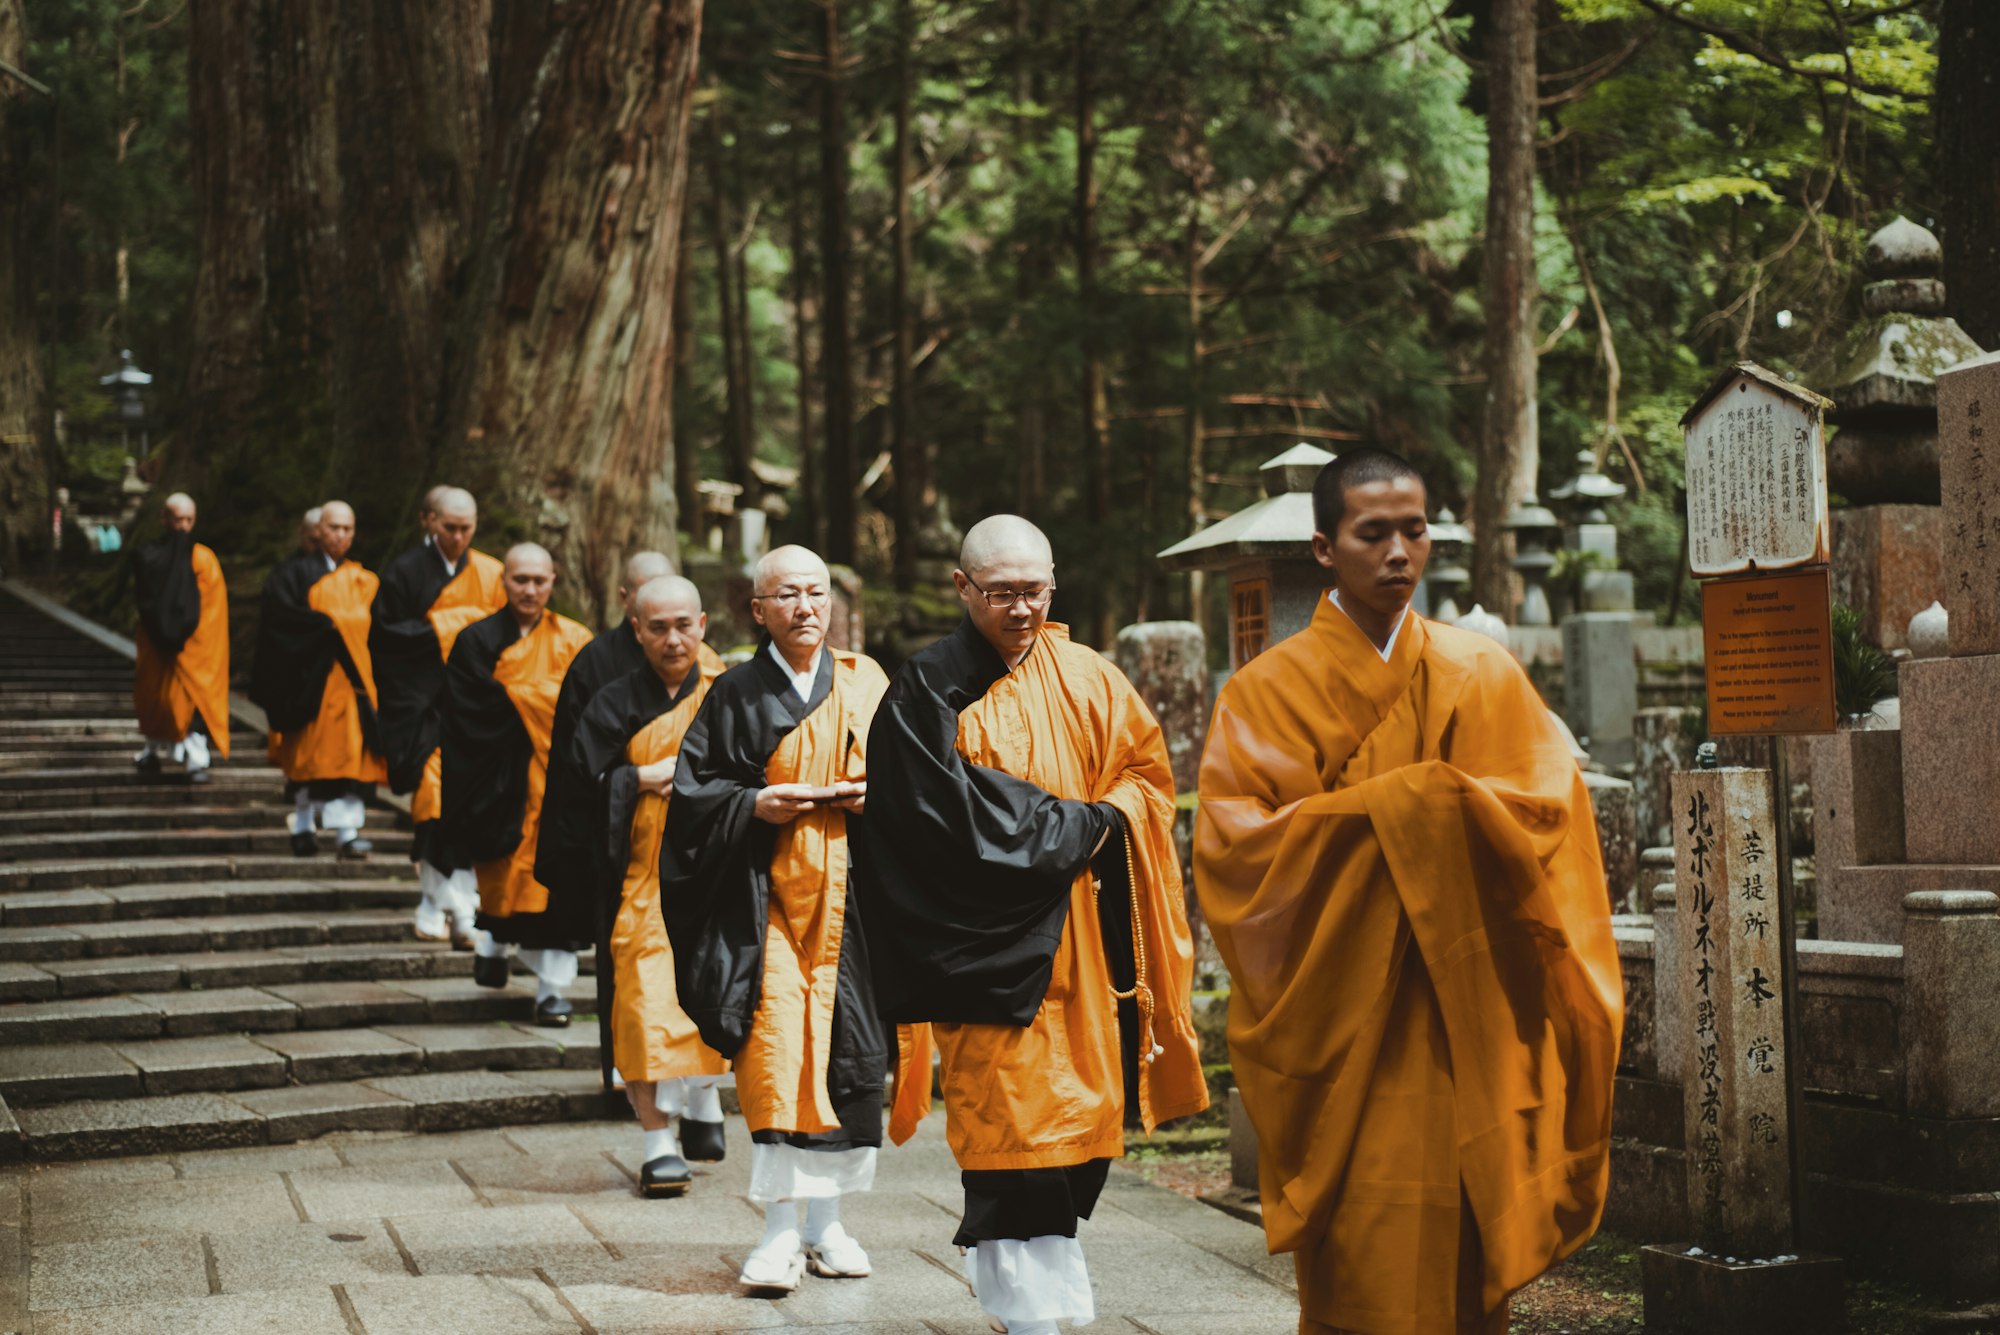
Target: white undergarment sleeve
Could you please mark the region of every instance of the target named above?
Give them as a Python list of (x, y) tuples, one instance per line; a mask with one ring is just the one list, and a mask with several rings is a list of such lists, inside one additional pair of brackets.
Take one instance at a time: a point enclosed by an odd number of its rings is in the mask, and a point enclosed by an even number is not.
[(760, 1203), (833, 1197), (872, 1189), (878, 1152), (874, 1146), (836, 1150), (807, 1150), (793, 1145), (753, 1143), (748, 1199)]
[(964, 1260), (966, 1271), (982, 1309), (1012, 1326), (1068, 1319), (1075, 1326), (1089, 1324), (1095, 1317), (1094, 1300), (1082, 1250), (1077, 1238), (1049, 1235), (1026, 1240), (1006, 1239), (982, 1241), (967, 1250)]

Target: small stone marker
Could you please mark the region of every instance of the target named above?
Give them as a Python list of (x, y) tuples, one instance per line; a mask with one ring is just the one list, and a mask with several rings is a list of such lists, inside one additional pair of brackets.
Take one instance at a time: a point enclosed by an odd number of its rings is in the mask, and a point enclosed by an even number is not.
[(1949, 612), (1949, 651), (1955, 657), (2000, 653), (2000, 352), (1969, 360), (1941, 374), (1937, 379), (1941, 478), (1944, 514), (1941, 600)]
[(1167, 742), (1177, 793), (1194, 792), (1208, 719), (1208, 677), (1205, 636), (1199, 624), (1186, 621), (1157, 621), (1126, 626), (1117, 633), (1112, 658), (1156, 716)]
[(1674, 966), (1678, 977), (1659, 979), (1659, 986), (1679, 990), (1676, 1018), (1685, 1108), (1687, 1195), (1695, 1243), (1649, 1247), (1642, 1254), (1647, 1329), (1712, 1333), (1837, 1330), (1841, 1323), (1840, 1262), (1830, 1258), (1802, 1257), (1796, 1252), (1783, 927), (1790, 906), (1783, 901), (1778, 870), (1782, 844), (1773, 823), (1772, 774), (1763, 769), (1717, 769), (1678, 773), (1672, 781), (1675, 859)]

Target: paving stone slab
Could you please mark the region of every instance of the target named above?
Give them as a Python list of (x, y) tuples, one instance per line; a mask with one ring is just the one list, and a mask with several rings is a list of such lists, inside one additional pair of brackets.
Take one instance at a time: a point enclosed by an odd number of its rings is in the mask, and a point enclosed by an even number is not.
[(325, 918), (308, 912), (266, 912), (233, 914), (197, 924), (204, 928), (205, 944), (212, 950), (270, 949), (321, 944), (327, 939)]
[(420, 901), (422, 892), (419, 884), (412, 880), (361, 880), (339, 883), (335, 887), (342, 908), (410, 908)]
[(486, 1072), (434, 1073), (372, 1079), (365, 1083), (381, 1091), (409, 1101), (414, 1107), (416, 1129), (427, 1131), (452, 1130), (554, 1120), (562, 1116), (563, 1102), (560, 1095), (508, 1075)]
[(227, 988), (215, 990), (169, 991), (135, 994), (133, 1000), (156, 1009), (164, 1018), (164, 1032), (170, 1036), (190, 1036), (229, 1031), (265, 1031), (297, 1028), (300, 1016), (297, 1005), (254, 988)]
[(404, 1278), (343, 1286), (343, 1290), (368, 1335), (433, 1335), (439, 1331), (476, 1332), (480, 1335), (575, 1335), (579, 1328), (546, 1286), (532, 1277), (477, 1275), (442, 1275)]
[(424, 1069), (434, 1072), (450, 1072), (479, 1069), (510, 1070), (555, 1067), (562, 1061), (562, 1050), (553, 1043), (531, 1036), (510, 1025), (496, 1023), (480, 1025), (447, 1025), (425, 1024), (379, 1026), (381, 1033), (424, 1050)]
[(516, 986), (499, 989), (478, 987), (466, 978), (398, 980), (395, 986), (423, 999), (427, 1008), (427, 1020), (432, 1023), (465, 1024), (507, 1020), (526, 1020), (532, 1018), (534, 998), (532, 991)]
[(337, 904), (337, 896), (327, 887), (315, 881), (296, 879), (259, 880), (250, 879), (228, 882), (222, 887), (227, 897), (227, 912), (244, 914), (322, 911)]
[(278, 1144), (313, 1138), (331, 1131), (398, 1131), (412, 1129), (412, 1108), (406, 1101), (364, 1086), (340, 1081), (242, 1093), (235, 1101), (266, 1119), (268, 1140)]
[(0, 1096), (0, 1164), (11, 1164), (19, 1162), (25, 1154), (25, 1138), (16, 1117), (4, 1098)]
[(161, 1010), (128, 997), (117, 996), (21, 1003), (0, 1009), (0, 1047), (24, 1044), (76, 1042), (156, 1036), (162, 1031), (163, 1017)]
[(505, 1158), (522, 1154), (522, 1149), (512, 1141), (511, 1135), (487, 1128), (466, 1131), (420, 1134), (340, 1134), (328, 1137), (322, 1143), (335, 1150), (347, 1164), (358, 1168), (412, 1162), (462, 1162), (481, 1157)]
[(44, 926), (40, 927), (0, 927), (0, 960), (25, 962), (55, 959), (77, 958), (85, 955), (85, 939), (71, 928)]
[(296, 1290), (185, 1299), (172, 1302), (61, 1310), (42, 1313), (36, 1316), (35, 1335), (221, 1335), (266, 1335), (277, 1330), (289, 1335), (353, 1335), (329, 1286), (315, 1286)]
[(326, 919), (327, 942), (333, 945), (380, 942), (384, 941), (403, 942), (429, 949), (450, 951), (449, 944), (429, 944), (417, 942), (413, 937), (413, 918), (410, 913), (392, 910), (347, 910)]
[(113, 902), (116, 918), (127, 920), (208, 915), (226, 912), (230, 903), (230, 893), (222, 886), (197, 883), (160, 885), (134, 885), (118, 887), (101, 892)]
[(107, 1239), (32, 1248), (29, 1269), (29, 1304), (32, 1310), (75, 1309), (208, 1296), (209, 1291), (203, 1247), (199, 1234), (180, 1234), (161, 1237)]
[[(966, 1282), (911, 1251), (880, 1246), (859, 1234), (855, 1235), (870, 1255), (873, 1274), (863, 1280), (826, 1280), (809, 1277), (796, 1292), (779, 1305), (789, 1327), (814, 1329), (835, 1324), (859, 1324), (910, 1315), (981, 1320), (980, 1309)], [(931, 1254), (956, 1262), (956, 1251), (947, 1245), (930, 1249)], [(730, 1252), (732, 1258), (749, 1253), (754, 1237)]]
[(288, 1060), (292, 1079), (301, 1084), (353, 1080), (367, 1077), (417, 1073), (423, 1068), (424, 1049), (372, 1029), (300, 1030), (262, 1035), (253, 1040)]
[(609, 1253), (564, 1203), (535, 1203), (409, 1215), (390, 1219), (421, 1273), (430, 1275), (481, 1272), (517, 1272), (607, 1258)]
[(293, 1289), (313, 1285), (356, 1284), (408, 1276), (402, 1257), (381, 1221), (370, 1219), (329, 1223), (301, 1222), (276, 1226), (253, 1235), (233, 1235), (212, 1239), (217, 1281), (223, 1293)]
[(228, 1177), (265, 1177), (275, 1173), (298, 1172), (341, 1167), (338, 1155), (327, 1145), (289, 1143), (222, 1150), (185, 1152), (171, 1156), (172, 1167), (182, 1180), (204, 1180)]
[(57, 982), (60, 994), (69, 997), (90, 996), (165, 989), (180, 986), (184, 975), (178, 965), (157, 956), (124, 956), (111, 958), (48, 962), (42, 966)]
[(155, 1097), (79, 1101), (21, 1110), (18, 1114), (30, 1159), (46, 1160), (156, 1153), (264, 1143), (263, 1119), (227, 1099), (215, 1094), (183, 1094)]
[(287, 1065), (280, 1056), (240, 1035), (203, 1035), (118, 1044), (118, 1052), (140, 1070), (146, 1093), (156, 1095), (272, 1088), (287, 1083)]
[(199, 922), (176, 919), (152, 919), (78, 924), (72, 929), (84, 944), (81, 953), (96, 958), (145, 954), (160, 954), (204, 950), (208, 943), (207, 931)]
[[(378, 942), (332, 944), (290, 948), (283, 953), (301, 963), (304, 979), (314, 981), (370, 981), (389, 982), (446, 977), (468, 978), (472, 967), (472, 955), (409, 939), (391, 939)], [(399, 929), (400, 938), (408, 938), (407, 924)]]
[(520, 1071), (515, 1077), (524, 1083), (547, 1090), (562, 1100), (563, 1115), (569, 1119), (587, 1119), (604, 1117), (630, 1107), (622, 1091), (606, 1090), (600, 1070), (540, 1069)]
[(421, 1021), (426, 1012), (424, 1001), (403, 991), (368, 981), (327, 981), (282, 985), (265, 989), (269, 994), (298, 1006), (302, 1027), (332, 1028)]
[[(468, 1177), (485, 1200), (497, 1207), (557, 1202), (572, 1206), (595, 1200), (615, 1201), (638, 1200), (636, 1179), (599, 1151), (554, 1155), (465, 1156), (454, 1160), (464, 1176)], [(630, 1136), (637, 1144), (643, 1133), (634, 1123)]]
[(601, 1039), (600, 1028), (594, 1016), (574, 1017), (570, 1026), (559, 1029), (546, 1028), (529, 1022), (516, 1022), (512, 1027), (523, 1034), (556, 1047), (560, 1054), (559, 1065), (571, 1069), (601, 1071), (600, 1045)]
[(182, 971), (184, 985), (190, 988), (214, 990), (306, 981), (310, 975), (309, 966), (301, 959), (289, 953), (254, 951), (207, 951), (191, 954), (178, 954), (155, 957), (177, 963)]
[(0, 1093), (19, 1105), (43, 1104), (62, 1100), (131, 1097), (143, 1093), (139, 1071), (112, 1047), (99, 1044), (56, 1044), (0, 1047)]
[(783, 1328), (788, 1324), (785, 1303), (745, 1299), (737, 1282), (741, 1255), (726, 1261), (722, 1247), (713, 1245), (695, 1250), (685, 1248), (672, 1266), (662, 1265), (658, 1258), (603, 1259), (555, 1266), (546, 1271), (568, 1301), (593, 1328), (600, 1331), (689, 1331), (712, 1332)]
[(319, 1221), (395, 1217), (438, 1211), (458, 1211), (479, 1208), (478, 1196), (448, 1161), (428, 1158), (361, 1164), (339, 1168), (291, 1173), (286, 1176), (310, 1220)]
[(10, 894), (0, 898), (0, 923), (9, 926), (27, 926), (107, 920), (113, 916), (115, 904), (106, 893), (93, 889), (71, 889), (45, 892)]
[(52, 999), (58, 995), (59, 983), (56, 975), (30, 964), (14, 962), (0, 962), (0, 1002), (43, 1000)]

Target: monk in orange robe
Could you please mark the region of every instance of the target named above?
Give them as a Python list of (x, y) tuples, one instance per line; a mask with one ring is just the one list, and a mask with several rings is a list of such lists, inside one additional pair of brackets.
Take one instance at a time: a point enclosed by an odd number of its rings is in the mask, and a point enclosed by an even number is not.
[(1146, 1130), (1209, 1105), (1191, 1013), (1192, 948), (1173, 833), (1176, 807), (1168, 752), (1157, 721), (1119, 670), (1046, 619), (1056, 585), (1049, 540), (1027, 520), (1003, 514), (968, 531), (953, 582), (968, 615), (954, 634), (911, 657), (888, 690), (871, 729), (867, 854), (857, 873), (884, 1017), (913, 1027), (901, 1051), (892, 1137), (905, 1137), (929, 1103), (933, 1036), (950, 1144), (962, 1172), (966, 1207), (956, 1239), (982, 1309), (1016, 1335), (1057, 1331), (1057, 1320), (1087, 1323), (1096, 1315), (1077, 1222), (1090, 1216), (1130, 1122)]
[(420, 940), (451, 940), (457, 949), (474, 949), (477, 891), (470, 864), (443, 836), (441, 820), (441, 763), (438, 746), (446, 660), (460, 631), (505, 606), (501, 561), (470, 547), (477, 530), (477, 505), (470, 493), (456, 487), (435, 487), (427, 494), (420, 521), (425, 530), (422, 541), (387, 564), (373, 607), (370, 644), (380, 704), (380, 724), (391, 790), (410, 794), (415, 837), (410, 855), (418, 870), (421, 898), (415, 912), (415, 933)]
[[(660, 853), (669, 799), (681, 745), (714, 678), (700, 653), (707, 623), (698, 590), (687, 580), (669, 574), (647, 581), (626, 600), (644, 664), (597, 690), (574, 730), (571, 767), (596, 787), (597, 830), (589, 845), (599, 892), (597, 974), (601, 1058), (608, 1087), (614, 1069), (623, 1075), (625, 1092), (645, 1133), (639, 1191), (649, 1197), (679, 1195), (691, 1184), (690, 1161), (716, 1162), (724, 1157), (723, 1117), (716, 1085), (729, 1063), (706, 1044), (678, 1000), (672, 951), (661, 912)], [(681, 1119), (678, 1138), (671, 1122), (676, 1113)]]
[[(754, 1292), (795, 1290), (808, 1266), (823, 1278), (868, 1276), (871, 1260), (838, 1219), (841, 1195), (871, 1188), (883, 1129), (883, 1091), (894, 1047), (876, 1012), (858, 904), (849, 895), (849, 870), (864, 832), (868, 725), (888, 681), (871, 658), (825, 646), (832, 593), (829, 571), (814, 553), (793, 545), (767, 553), (754, 568), (752, 614), (767, 636), (753, 657), (717, 678), (681, 746), (661, 854), (662, 910), (673, 949), (679, 1000), (710, 1047), (734, 1062), (740, 1103), (753, 1138), (749, 1198), (765, 1206), (765, 1236), (744, 1262), (739, 1282)], [(797, 1205), (806, 1202), (803, 1233)]]
[(134, 762), (142, 774), (159, 774), (163, 760), (181, 764), (190, 782), (208, 782), (212, 754), (226, 758), (229, 751), (229, 655), (226, 584), (214, 551), (192, 539), (196, 518), (196, 503), (184, 493), (174, 493), (163, 505), (164, 536), (134, 551), (133, 570), (139, 617), (134, 685), (135, 710), (146, 745)]
[(1241, 667), (1220, 693), (1200, 772), (1195, 874), (1201, 904), (1232, 977), (1229, 1036), (1235, 1079), (1259, 1138), (1263, 1217), (1271, 1251), (1295, 1253), (1303, 1332), (1420, 1335), (1505, 1332), (1509, 1295), (1588, 1240), (1604, 1206), (1622, 993), (1592, 809), (1580, 771), (1522, 668), (1494, 640), (1412, 615), (1407, 607), (1428, 556), (1424, 485), (1410, 465), (1383, 450), (1352, 450), (1325, 467), (1314, 486), (1314, 553), (1335, 584), (1307, 627)]
[(525, 542), (509, 550), (502, 569), (508, 604), (459, 633), (448, 658), (441, 736), (443, 834), (475, 870), (479, 899), (474, 982), (487, 987), (506, 987), (515, 948), (537, 980), (536, 1023), (550, 1028), (568, 1025), (573, 1008), (563, 993), (578, 977), (577, 951), (586, 943), (548, 920), (548, 890), (533, 875), (554, 711), (563, 675), (591, 636), (587, 628), (546, 608), (557, 577), (552, 556), (541, 546)]
[(355, 535), (355, 513), (338, 500), (323, 503), (315, 530), (316, 550), (291, 556), (269, 572), (262, 593), (250, 698), (266, 710), (270, 732), (266, 752), (284, 770), (295, 807), (290, 824), (294, 855), (311, 857), (317, 850), (314, 827), (334, 830), (341, 858), (365, 858), (373, 846), (361, 835), (368, 799), (387, 774), (380, 750), (369, 643), (370, 610), (378, 585), (378, 577), (347, 557)]

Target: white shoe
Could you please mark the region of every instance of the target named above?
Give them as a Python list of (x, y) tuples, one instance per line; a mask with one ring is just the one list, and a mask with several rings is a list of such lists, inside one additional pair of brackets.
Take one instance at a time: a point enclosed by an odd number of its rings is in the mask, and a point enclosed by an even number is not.
[(446, 941), (450, 939), (450, 927), (446, 912), (428, 899), (421, 900), (415, 911), (414, 932), (416, 939), (430, 941)]
[(826, 1278), (856, 1278), (869, 1276), (872, 1272), (868, 1255), (839, 1222), (834, 1222), (808, 1249), (808, 1265), (814, 1275)]
[(801, 1249), (801, 1241), (797, 1230), (788, 1229), (776, 1237), (754, 1249), (746, 1259), (738, 1281), (746, 1288), (754, 1290), (792, 1292), (800, 1284), (805, 1268), (805, 1257)]

